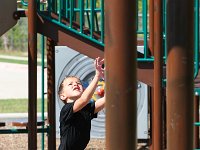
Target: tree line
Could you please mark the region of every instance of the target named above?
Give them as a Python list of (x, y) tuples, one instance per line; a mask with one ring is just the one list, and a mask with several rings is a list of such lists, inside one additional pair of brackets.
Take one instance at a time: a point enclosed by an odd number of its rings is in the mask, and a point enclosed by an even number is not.
[(12, 28), (0, 37), (0, 50), (8, 51), (12, 51), (16, 50), (21, 51), (27, 51), (28, 47), (28, 25), (27, 18), (20, 18), (22, 19), (18, 20), (17, 24)]

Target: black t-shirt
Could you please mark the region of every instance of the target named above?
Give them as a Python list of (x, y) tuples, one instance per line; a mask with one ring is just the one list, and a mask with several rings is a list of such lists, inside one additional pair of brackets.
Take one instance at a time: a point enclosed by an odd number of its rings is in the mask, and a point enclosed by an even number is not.
[(72, 103), (68, 103), (64, 105), (60, 113), (60, 129), (61, 143), (59, 147), (59, 150), (84, 150), (88, 143), (90, 139), (91, 120), (96, 117), (97, 117), (97, 114), (94, 114), (95, 106), (95, 105), (94, 101), (90, 101), (86, 106), (79, 111), (75, 113), (73, 113), (73, 108), (74, 102)]

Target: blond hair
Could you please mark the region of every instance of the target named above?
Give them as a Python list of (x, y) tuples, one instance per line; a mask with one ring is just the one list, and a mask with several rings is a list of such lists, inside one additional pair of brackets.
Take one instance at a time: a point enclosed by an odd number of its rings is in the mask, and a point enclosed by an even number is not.
[(62, 94), (64, 86), (64, 81), (69, 78), (75, 78), (79, 80), (81, 83), (81, 81), (78, 77), (74, 76), (66, 76), (62, 81), (59, 87), (58, 92), (59, 98), (61, 94)]

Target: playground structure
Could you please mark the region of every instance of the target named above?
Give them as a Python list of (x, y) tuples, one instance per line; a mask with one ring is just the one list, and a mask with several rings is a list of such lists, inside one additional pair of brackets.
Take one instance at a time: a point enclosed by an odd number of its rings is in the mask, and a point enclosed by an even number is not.
[[(195, 0), (194, 3), (188, 0), (183, 2), (179, 0), (169, 0), (168, 2), (159, 0), (139, 1), (121, 1), (85, 0), (55, 0), (39, 1), (29, 0), (28, 2), (20, 1), (29, 9), (21, 10), (14, 10), (13, 15), (16, 20), (22, 17), (28, 17), (29, 35), (28, 39), (29, 43), (28, 51), (29, 69), (29, 116), (26, 130), (0, 130), (1, 133), (28, 133), (28, 146), (31, 150), (37, 148), (37, 140), (36, 136), (37, 132), (48, 132), (48, 149), (55, 149), (55, 83), (55, 46), (60, 45), (69, 47), (91, 58), (99, 57), (105, 57), (106, 61), (106, 90), (109, 94), (107, 95), (106, 114), (106, 131), (106, 145), (108, 149), (136, 149), (137, 142), (136, 133), (136, 86), (137, 80), (141, 81), (149, 86), (149, 112), (150, 116), (149, 139), (147, 142), (152, 150), (159, 150), (164, 149), (175, 150), (179, 149), (184, 150), (200, 148), (199, 141), (199, 87), (198, 83), (199, 61), (199, 1)], [(47, 38), (46, 45), (47, 58), (48, 86), (48, 127), (39, 129), (37, 127), (38, 121), (36, 115), (37, 111), (36, 106), (37, 92), (37, 32)], [(143, 44), (144, 48), (143, 52), (138, 52), (136, 47)]]

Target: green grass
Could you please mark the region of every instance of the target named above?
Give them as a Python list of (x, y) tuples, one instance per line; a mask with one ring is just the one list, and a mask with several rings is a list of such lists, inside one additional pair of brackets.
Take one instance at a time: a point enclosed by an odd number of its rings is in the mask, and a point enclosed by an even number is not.
[[(28, 99), (6, 99), (4, 100), (0, 100), (0, 113), (21, 113), (28, 112)], [(12, 51), (12, 52), (0, 50), (0, 54), (3, 55), (16, 56), (25, 57), (25, 58), (27, 57), (27, 53), (16, 51)], [(11, 59), (5, 58), (0, 58), (0, 62), (14, 63), (17, 64), (28, 64), (28, 61), (26, 60)], [(37, 112), (41, 112), (41, 101), (39, 98), (37, 101)], [(45, 113), (47, 110), (47, 105), (45, 100), (45, 106), (44, 104), (45, 109)], [(38, 65), (41, 65), (41, 63), (39, 60)]]
[[(7, 99), (3, 100), (0, 100), (0, 113), (23, 113), (28, 112), (28, 99)], [(41, 112), (41, 101), (39, 98), (37, 101), (37, 112)], [(47, 110), (47, 104), (45, 99), (45, 103), (44, 107), (45, 113)]]
[[(25, 52), (17, 51), (10, 51), (0, 50), (0, 55), (4, 56), (2, 55), (11, 56), (15, 56), (24, 58), (28, 59), (28, 55), (27, 51), (25, 54)], [(22, 59), (22, 60), (11, 58), (1, 58), (0, 56), (0, 62), (12, 63), (19, 64), (23, 64), (27, 65), (28, 64), (28, 60), (26, 60)], [(41, 58), (40, 54), (38, 54), (37, 63), (38, 66), (41, 66)], [(45, 62), (46, 64), (46, 59)]]
[(24, 60), (10, 59), (4, 58), (0, 58), (0, 62), (14, 63), (19, 64), (28, 64), (28, 61)]
[(4, 50), (0, 49), (0, 54), (3, 55), (15, 56), (24, 57), (28, 57), (28, 52), (24, 52), (16, 50)]
[[(23, 60), (11, 59), (4, 58), (0, 58), (0, 62), (12, 63), (19, 64), (28, 64), (28, 61), (27, 60)], [(37, 63), (38, 66), (41, 66), (41, 62), (39, 60)]]

